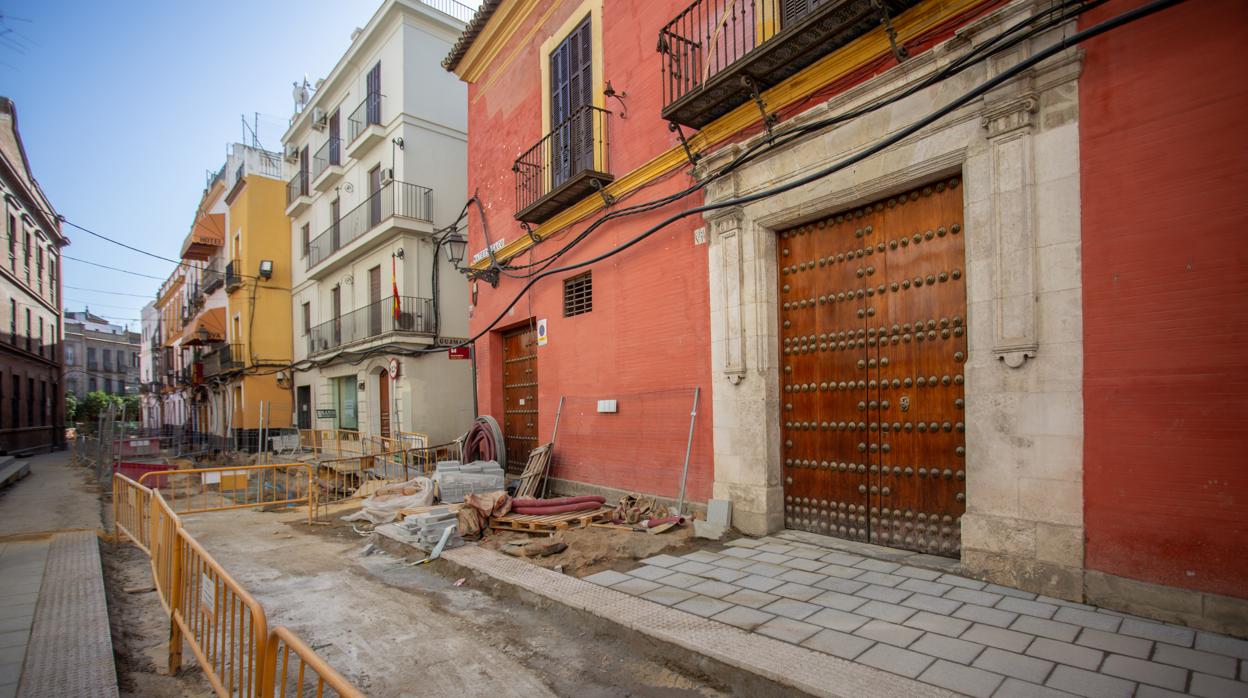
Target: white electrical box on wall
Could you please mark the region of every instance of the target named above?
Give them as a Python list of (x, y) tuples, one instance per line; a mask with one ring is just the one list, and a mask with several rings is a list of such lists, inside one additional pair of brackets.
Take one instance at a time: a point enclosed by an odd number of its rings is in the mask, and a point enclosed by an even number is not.
[(597, 403), (597, 413), (606, 413), (613, 414), (618, 412), (618, 405), (616, 400), (599, 400)]

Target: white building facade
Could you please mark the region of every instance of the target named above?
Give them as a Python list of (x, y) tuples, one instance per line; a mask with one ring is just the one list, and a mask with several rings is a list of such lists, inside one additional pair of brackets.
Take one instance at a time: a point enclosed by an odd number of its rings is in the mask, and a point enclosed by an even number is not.
[[(435, 444), (451, 439), (467, 430), (472, 418), (471, 372), (467, 361), (449, 361), (446, 352), (432, 350), (467, 336), (468, 287), (445, 252), (446, 227), (455, 221), (466, 201), (466, 89), (438, 64), (465, 26), (462, 20), (414, 0), (386, 0), (364, 28), (355, 33), (351, 46), (295, 118), (283, 139), (288, 171), (287, 210), (291, 223), (295, 422), (301, 428), (354, 430), (364, 434), (392, 437), (411, 432), (427, 434)], [(466, 19), (472, 10), (455, 5), (456, 14)]]

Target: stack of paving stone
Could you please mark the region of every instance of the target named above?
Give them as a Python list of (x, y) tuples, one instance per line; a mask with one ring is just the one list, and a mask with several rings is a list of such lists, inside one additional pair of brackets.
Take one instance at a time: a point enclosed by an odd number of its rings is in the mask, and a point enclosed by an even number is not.
[[(439, 507), (423, 513), (407, 517), (400, 526), (407, 531), (415, 535), (416, 545), (422, 549), (429, 550), (439, 542), (445, 529), (454, 527), (457, 522), (457, 514), (446, 507)], [(448, 541), (447, 547), (454, 547), (463, 543), (462, 539), (458, 533), (453, 533)]]
[(455, 461), (441, 461), (436, 464), (433, 479), (438, 485), (441, 502), (463, 502), (466, 496), (471, 493), (500, 491), (505, 488), (504, 471), (496, 461), (476, 461), (465, 464)]

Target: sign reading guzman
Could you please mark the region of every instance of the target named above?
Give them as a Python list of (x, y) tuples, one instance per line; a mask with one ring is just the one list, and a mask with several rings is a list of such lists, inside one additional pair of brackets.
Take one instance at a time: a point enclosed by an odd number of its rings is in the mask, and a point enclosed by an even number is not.
[(317, 409), (317, 419), (334, 419), (336, 416), (336, 409)]

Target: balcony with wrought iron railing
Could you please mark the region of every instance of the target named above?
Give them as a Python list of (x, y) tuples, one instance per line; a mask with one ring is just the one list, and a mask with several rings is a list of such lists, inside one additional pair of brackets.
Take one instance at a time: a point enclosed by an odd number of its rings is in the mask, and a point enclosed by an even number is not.
[(699, 129), (739, 106), (754, 101), (764, 108), (761, 93), (901, 14), (919, 0), (844, 0), (816, 3), (805, 0), (696, 0), (660, 30), (658, 44), (661, 59), (662, 119)]
[(518, 158), (513, 163), (516, 192), (516, 219), (528, 223), (542, 223), (569, 206), (596, 192), (605, 197), (604, 187), (615, 179), (608, 164), (608, 124), (611, 112), (586, 104), (576, 110)]
[(384, 95), (371, 91), (351, 113), (348, 118), (348, 156), (358, 159), (363, 152), (382, 140), (385, 136), (382, 115), (384, 100)]
[(340, 180), (344, 172), (342, 164), (342, 139), (332, 136), (316, 151), (313, 157), (311, 175), (313, 187), (320, 192), (328, 191)]
[(425, 5), (452, 17), (466, 24), (470, 22), (475, 14), (476, 10), (456, 0), (420, 0), (421, 4)]
[(308, 355), (313, 355), (330, 351), (352, 344), (378, 338), (393, 333), (433, 335), (433, 301), (427, 298), (400, 296), (398, 313), (394, 313), (394, 297), (385, 298), (313, 327), (308, 331)]
[(298, 215), (311, 204), (310, 185), (309, 173), (301, 168), (286, 184), (286, 212), (288, 216)]
[(231, 292), (243, 285), (243, 279), (241, 263), (240, 259), (234, 258), (226, 266), (224, 277), (224, 282), (227, 292)]
[[(399, 181), (391, 181), (383, 185), (361, 203), (343, 215), (309, 243), (306, 258), (306, 269), (310, 271), (373, 230), (379, 235), (395, 230), (403, 230), (417, 232), (431, 232), (432, 209), (431, 190), (421, 186)], [(333, 270), (331, 265), (316, 270), (317, 275)]]
[(205, 297), (210, 295), (224, 284), (225, 274), (221, 258), (215, 256), (204, 269), (201, 274), (201, 292)]
[(203, 366), (203, 376), (208, 377), (220, 375), (229, 371), (243, 368), (246, 364), (243, 344), (221, 342), (212, 345), (202, 354), (201, 359)]

